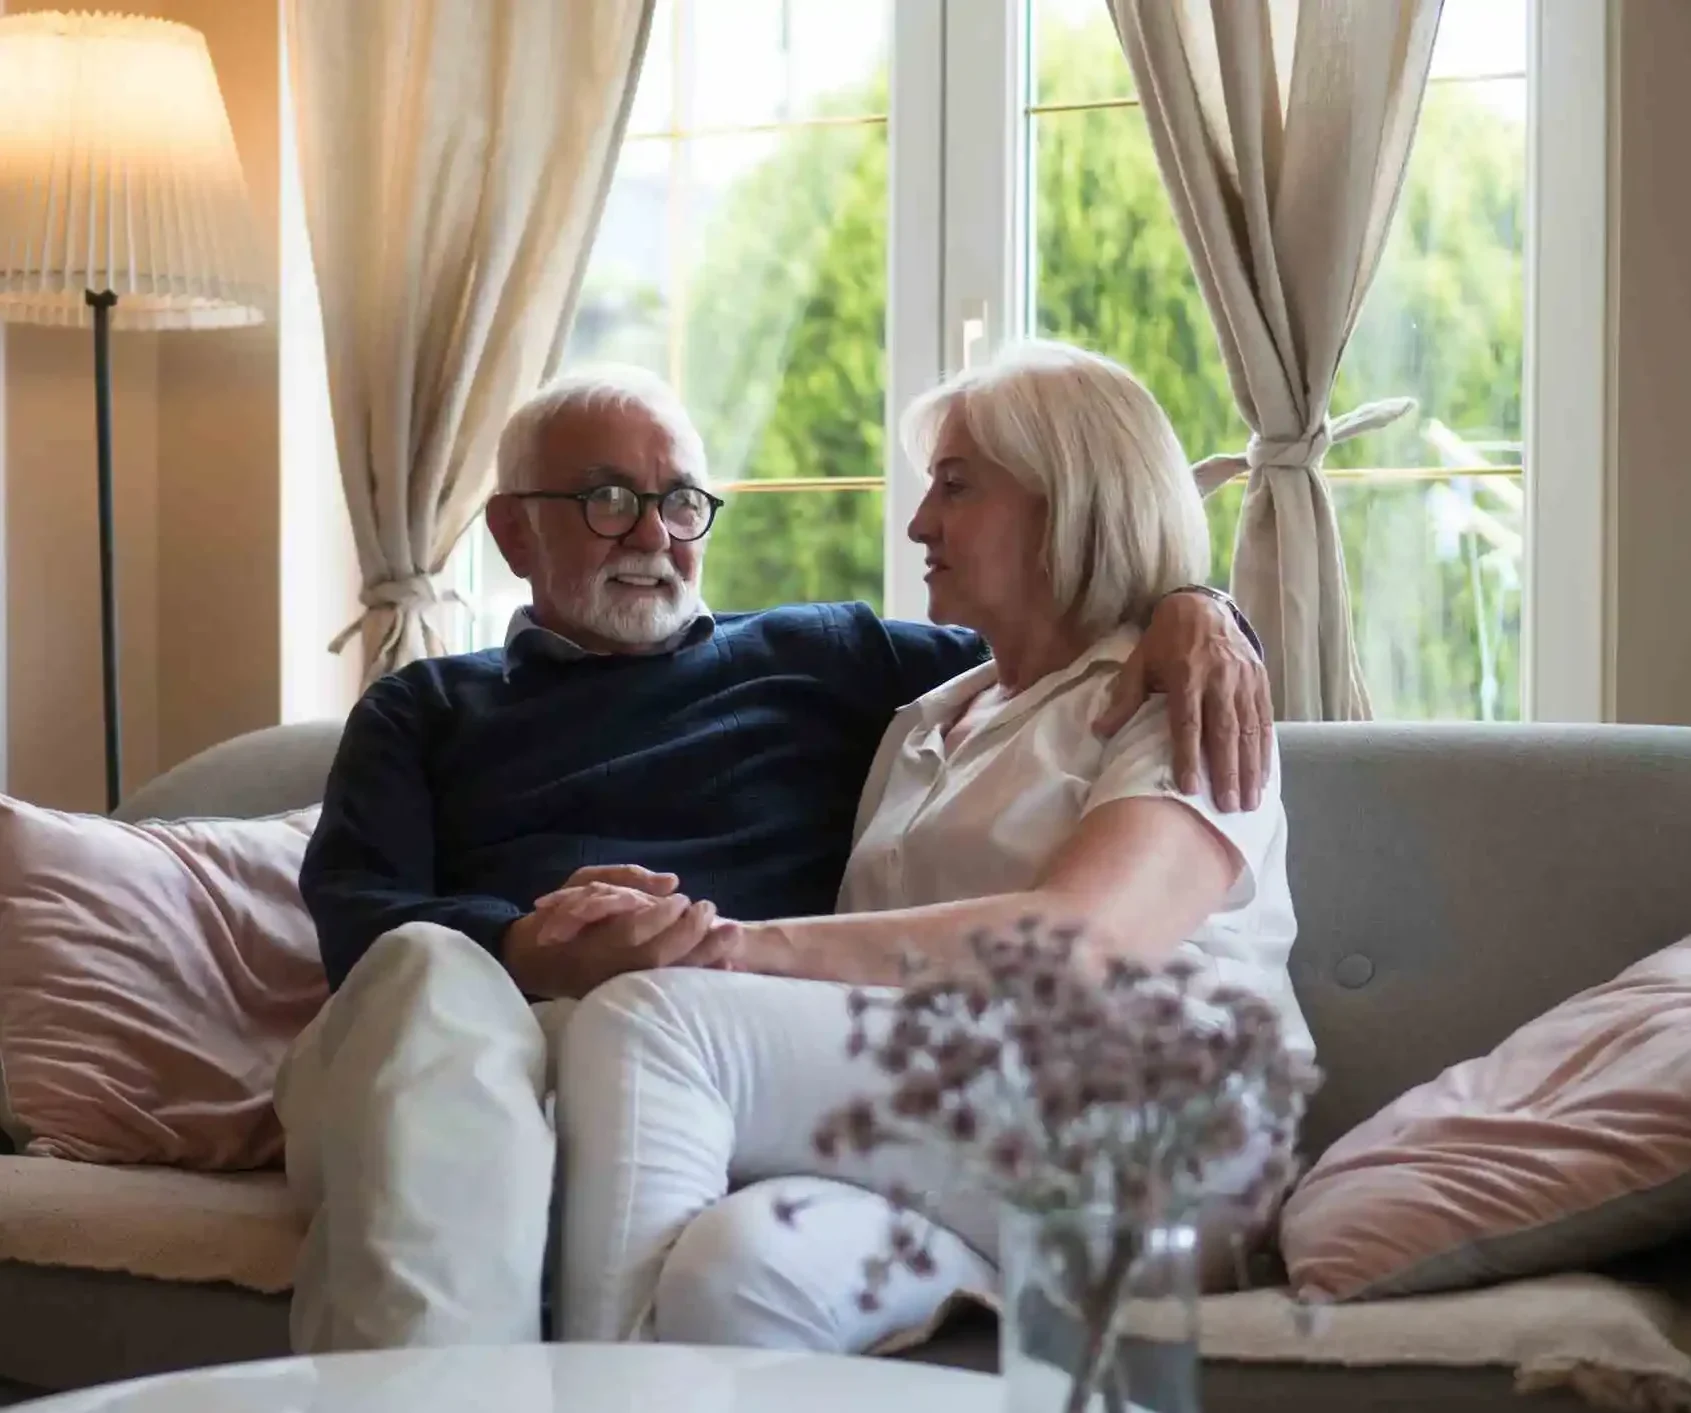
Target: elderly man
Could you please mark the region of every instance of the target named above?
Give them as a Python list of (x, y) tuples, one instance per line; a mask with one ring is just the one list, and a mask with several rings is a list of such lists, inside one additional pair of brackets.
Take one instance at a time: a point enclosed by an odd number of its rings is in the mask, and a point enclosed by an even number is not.
[[(722, 503), (708, 492), (703, 444), (679, 403), (661, 382), (631, 369), (564, 378), (514, 413), (501, 439), (489, 525), (509, 565), (533, 590), (501, 649), (414, 664), (374, 685), (350, 715), (301, 879), (334, 996), (292, 1052), (277, 1085), (291, 1187), (310, 1224), (295, 1283), (292, 1341), (301, 1352), (407, 1344), (518, 1342), (538, 1338), (556, 1148), (548, 1108), (557, 1036), (574, 1001), (611, 976), (642, 968), (716, 965), (714, 918), (753, 920), (831, 912), (849, 848), (857, 797), (883, 731), (898, 708), (981, 660), (983, 644), (969, 632), (881, 620), (863, 605), (819, 604), (713, 616), (699, 600), (706, 536)], [(1266, 686), (1255, 655), (1226, 608), (1202, 591), (1169, 596), (1122, 676), (1101, 732), (1127, 721), (1149, 690), (1170, 692), (1184, 783), (1196, 783), (1200, 707), (1211, 776), (1222, 801), (1254, 806), (1267, 732)]]

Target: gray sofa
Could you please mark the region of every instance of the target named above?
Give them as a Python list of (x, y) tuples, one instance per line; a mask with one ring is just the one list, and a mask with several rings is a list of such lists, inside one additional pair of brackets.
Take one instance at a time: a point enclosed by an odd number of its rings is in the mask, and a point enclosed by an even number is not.
[[(1521, 1022), (1691, 931), (1691, 731), (1663, 728), (1292, 726), (1281, 731), (1291, 836), (1291, 874), (1301, 929), (1292, 969), (1329, 1077), (1307, 1127), (1312, 1152), (1448, 1063), (1487, 1050)], [(128, 1275), (0, 1263), (0, 1377), (15, 1391), (72, 1387), (151, 1371), (285, 1353), (285, 1299), (226, 1286), (172, 1284)], [(1207, 1409), (1576, 1408), (1583, 1403), (1567, 1386), (1514, 1394), (1519, 1352), (1502, 1336), (1496, 1358), (1462, 1354), (1427, 1364), (1401, 1357), (1402, 1342), (1302, 1342), (1287, 1320), (1281, 1352), (1263, 1352), (1264, 1307), (1217, 1304), (1205, 1312)], [(267, 730), (216, 748), (148, 786), (125, 805), (124, 817), (271, 813), (317, 800), (338, 732), (328, 724)], [(1390, 1323), (1455, 1326), (1508, 1315), (1508, 1291), (1476, 1304), (1447, 1296), (1403, 1306)], [(913, 1357), (984, 1367), (993, 1359), (990, 1327), (952, 1326)]]

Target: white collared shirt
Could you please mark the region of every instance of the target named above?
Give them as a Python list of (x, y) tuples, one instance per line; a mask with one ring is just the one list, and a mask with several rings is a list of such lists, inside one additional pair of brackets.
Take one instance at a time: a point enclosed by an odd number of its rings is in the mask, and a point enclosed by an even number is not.
[(1252, 988), (1280, 1010), (1288, 1043), (1307, 1048), (1311, 1043), (1286, 970), (1296, 928), (1286, 869), (1286, 820), (1281, 800), (1278, 747), (1256, 811), (1223, 813), (1216, 807), (1206, 774), (1200, 794), (1182, 796), (1175, 782), (1165, 699), (1156, 695), (1115, 736), (1101, 741), (1091, 729), (1119, 668), (1139, 639), (1137, 629), (1122, 629), (1101, 640), (1069, 667), (1045, 676), (1021, 693), (973, 713), (948, 753), (944, 734), (978, 695), (997, 684), (997, 666), (990, 662), (963, 674), (900, 710), (886, 732), (860, 797), (852, 853), (842, 882), (838, 911), (878, 911), (1029, 890), (1087, 812), (1111, 801), (1142, 796), (1175, 799), (1198, 814), (1235, 848), (1244, 865), (1222, 906), (1188, 937), (1180, 950), (1203, 964), (1215, 981)]

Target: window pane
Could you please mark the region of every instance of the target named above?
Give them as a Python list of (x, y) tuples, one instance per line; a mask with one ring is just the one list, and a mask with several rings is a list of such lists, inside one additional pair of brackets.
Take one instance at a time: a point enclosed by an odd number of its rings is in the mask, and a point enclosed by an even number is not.
[(1341, 411), (1368, 399), (1407, 393), (1419, 400), (1416, 413), (1379, 432), (1333, 449), (1330, 467), (1520, 464), (1524, 308), (1525, 164), (1525, 80), (1441, 82), (1429, 88), (1396, 217), (1377, 274), (1341, 366), (1332, 404)]
[(1356, 642), (1377, 717), (1390, 719), (1518, 719), (1520, 715), (1520, 654), (1523, 506), (1521, 477), (1510, 475), (1395, 483), (1388, 477), (1335, 483), (1335, 502), (1352, 585)]
[(630, 361), (658, 372), (678, 387), (705, 439), (715, 480), (880, 475), (884, 387), (887, 124), (879, 122), (793, 127), (771, 133), (629, 143), (609, 196), (567, 347), (567, 362)]
[[(887, 132), (886, 113), (888, 4), (832, 5), (826, 0), (662, 0), (630, 129), (704, 136), (629, 137), (621, 156), (586, 274), (565, 362), (627, 361), (658, 371), (676, 387), (703, 434), (715, 482), (882, 476), (885, 384)], [(713, 536), (706, 569), (706, 597), (716, 608), (744, 608), (818, 596), (881, 599), (882, 539), (879, 491), (759, 492), (733, 496)], [(483, 529), (470, 579), (479, 597), (518, 595)], [(478, 643), (498, 640), (504, 622), (490, 610), (478, 615)]]
[[(1336, 503), (1356, 615), (1358, 648), (1377, 716), (1392, 718), (1516, 719), (1521, 715), (1520, 614), (1524, 521), (1522, 409), (1525, 295), (1526, 79), (1441, 81), (1430, 85), (1392, 234), (1340, 371), (1333, 406), (1342, 410), (1375, 397), (1412, 394), (1419, 408), (1393, 426), (1333, 449), (1329, 468), (1503, 469), (1513, 473), (1413, 482), (1336, 480)], [(1482, 4), (1476, 10), (1492, 14), (1509, 7)], [(1463, 16), (1467, 6), (1454, 4), (1445, 14)]]
[[(1511, 720), (1520, 716), (1520, 627), (1524, 526), (1522, 477), (1518, 474), (1428, 478), (1386, 473), (1355, 480), (1340, 472), (1332, 478), (1332, 493), (1345, 555), (1356, 645), (1377, 719)], [(1215, 493), (1207, 502), (1217, 568), (1210, 581), (1224, 588), (1245, 486), (1241, 478)]]
[(462, 587), (459, 591), (469, 605), (466, 648), (476, 650), (502, 644), (511, 618), (516, 610), (531, 602), (527, 584), (511, 574), (486, 527), (485, 519), (479, 519), (473, 529), (464, 536), (454, 556)]
[(668, 132), (673, 125), (677, 95), (676, 75), (678, 54), (676, 16), (674, 0), (659, 0), (654, 9), (651, 27), (627, 130), (627, 136)]
[(1453, 0), (1444, 7), (1435, 44), (1431, 73), (1435, 80), (1464, 77), (1524, 76), (1527, 66), (1527, 0)]
[(704, 436), (716, 480), (881, 475), (885, 385), (887, 132), (884, 122), (848, 126), (795, 128), (757, 137), (702, 139), (687, 145), (702, 197), (684, 225), (691, 256), (686, 275), (684, 354), (670, 370)]
[(672, 223), (667, 217), (672, 185), (672, 143), (661, 141), (629, 141), (624, 148), (603, 210), (597, 237), (582, 284), (567, 349), (568, 362), (611, 361), (632, 363), (662, 373), (667, 369), (671, 336), (670, 288), (680, 251), (672, 237)]
[(731, 494), (712, 532), (706, 563), (703, 594), (713, 609), (723, 611), (753, 610), (790, 602), (864, 600), (880, 611), (883, 593), (883, 496), (880, 490), (813, 490)]
[[(842, 95), (865, 101), (876, 97), (872, 81), (886, 69), (890, 28), (886, 2), (841, 4), (834, 0), (658, 0), (628, 132), (633, 137), (752, 125), (778, 124), (837, 110)], [(884, 85), (873, 105), (858, 111), (886, 116)]]
[(1104, 0), (1031, 0), (1028, 14), (1034, 79), (1030, 87), (1036, 105), (1060, 105), (1131, 97), (1135, 90), (1132, 74)]
[[(1342, 368), (1332, 403), (1341, 411), (1373, 398), (1409, 394), (1420, 407), (1394, 427), (1336, 448), (1329, 458), (1364, 671), (1379, 717), (1509, 718), (1519, 716), (1519, 591), (1522, 557), (1521, 410), (1524, 295), (1525, 79), (1442, 80), (1431, 85), (1392, 235)], [(1191, 458), (1243, 447), (1245, 437), (1204, 307), (1158, 173), (1141, 111), (1127, 107), (1033, 116), (1032, 228), (1035, 326), (1042, 333), (1095, 347), (1134, 368), (1166, 407)], [(1525, 7), (1517, 0), (1450, 0), (1439, 57), (1451, 72), (1501, 74), (1524, 59)], [(1116, 58), (1102, 42), (1045, 46), (1037, 92), (1091, 92)], [(1207, 502), (1215, 549), (1214, 581), (1226, 584), (1243, 487), (1236, 482)], [(1421, 478), (1346, 478), (1345, 471), (1418, 467)], [(1511, 474), (1428, 479), (1424, 473), (1489, 465)]]
[[(1033, 118), (1035, 174), (1032, 220), (1035, 327), (1039, 334), (1084, 345), (1122, 361), (1142, 378), (1167, 411), (1187, 453), (1194, 459), (1242, 447), (1248, 431), (1236, 410), (1211, 323), (1165, 193), (1141, 109), (1124, 107), (1043, 115)], [(1077, 62), (1099, 62), (1077, 51)]]

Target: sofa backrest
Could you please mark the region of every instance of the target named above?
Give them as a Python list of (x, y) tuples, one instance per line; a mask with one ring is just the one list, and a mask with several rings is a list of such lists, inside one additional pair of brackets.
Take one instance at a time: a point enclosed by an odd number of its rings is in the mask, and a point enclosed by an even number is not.
[(1691, 730), (1663, 727), (1292, 725), (1281, 727), (1292, 891), (1300, 925), (1291, 968), (1327, 1077), (1306, 1129), (1306, 1147), (1318, 1151), (1396, 1096), (1459, 1060), (1484, 1053), (1529, 1019), (1691, 931)]
[(231, 739), (193, 757), (142, 787), (122, 803), (114, 816), (121, 820), (205, 818), (253, 818), (299, 810), (320, 802), (341, 732), (341, 722), (320, 721), (264, 729)]
[[(1308, 1147), (1316, 1152), (1389, 1100), (1458, 1060), (1485, 1052), (1523, 1022), (1691, 931), (1691, 730), (1661, 727), (1458, 726), (1292, 724), (1280, 729), (1290, 833), (1290, 873), (1300, 930), (1291, 969), (1328, 1077), (1307, 1127)], [(268, 814), (303, 806), (319, 799), (340, 730), (336, 723), (314, 723), (255, 732), (193, 758), (137, 793), (119, 813), (124, 818)]]

